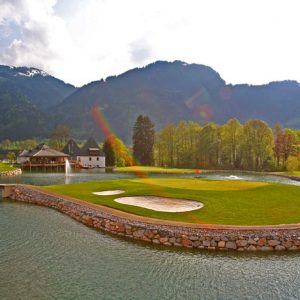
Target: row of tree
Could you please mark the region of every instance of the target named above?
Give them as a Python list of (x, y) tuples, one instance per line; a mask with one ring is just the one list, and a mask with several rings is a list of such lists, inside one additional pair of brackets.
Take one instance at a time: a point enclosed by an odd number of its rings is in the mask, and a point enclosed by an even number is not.
[[(155, 134), (154, 125), (149, 117), (140, 115), (135, 122), (133, 129), (133, 148), (129, 149), (120, 139), (113, 135), (109, 136), (104, 143), (103, 148), (106, 155), (107, 166), (127, 166), (139, 164), (144, 165), (154, 165), (166, 167), (220, 169), (268, 170), (296, 170), (300, 168), (300, 131), (284, 128), (278, 124), (272, 129), (264, 122), (260, 120), (250, 120), (243, 125), (236, 119), (232, 119), (222, 126), (214, 123), (208, 123), (202, 127), (199, 123), (188, 121), (183, 121), (177, 124), (170, 124), (165, 127)], [(52, 147), (61, 150), (71, 135), (70, 129), (64, 126), (57, 126), (51, 134), (49, 142)], [(33, 140), (15, 141), (3, 140), (0, 145), (2, 149), (10, 150), (17, 149), (33, 149), (39, 141)]]
[(265, 122), (258, 120), (250, 120), (243, 125), (236, 119), (232, 119), (223, 125), (218, 125), (214, 123), (209, 123), (202, 127), (197, 123), (184, 121), (177, 124), (170, 124), (157, 133), (154, 146), (155, 160), (155, 164), (159, 166), (172, 167), (240, 169), (250, 170), (279, 169), (297, 169), (299, 166), (299, 159), (300, 131), (295, 131), (291, 129), (284, 129), (278, 124), (273, 131)]
[[(104, 150), (106, 154), (108, 164), (115, 165), (132, 165), (136, 164), (145, 165), (154, 165), (166, 167), (191, 168), (220, 169), (268, 170), (295, 170), (300, 168), (300, 131), (283, 128), (278, 123), (273, 130), (263, 121), (259, 120), (250, 120), (243, 125), (236, 119), (230, 119), (225, 125), (218, 125), (214, 123), (208, 123), (202, 127), (199, 123), (188, 121), (183, 121), (177, 124), (170, 124), (155, 134), (154, 125), (147, 116), (139, 116), (136, 121), (133, 128), (133, 156), (129, 156), (129, 150), (123, 152), (126, 154), (120, 156), (120, 151), (116, 149), (116, 142), (107, 140), (104, 145)], [(114, 158), (110, 160), (110, 152), (116, 157), (120, 157), (118, 161)], [(131, 157), (131, 159), (122, 160), (122, 157)], [(110, 151), (107, 151), (107, 147), (110, 147)]]
[(15, 150), (17, 151), (21, 149), (31, 149), (35, 147), (38, 143), (38, 141), (34, 139), (29, 139), (17, 141), (12, 141), (8, 139), (4, 139), (6, 140), (1, 141), (0, 146), (1, 149), (7, 151), (11, 150)]
[(27, 150), (35, 148), (38, 144), (46, 141), (52, 148), (57, 150), (61, 150), (70, 138), (71, 136), (71, 129), (66, 126), (62, 125), (58, 125), (58, 126), (54, 128), (50, 135), (48, 140), (29, 139), (17, 141), (12, 141), (8, 139), (1, 141), (0, 146), (1, 150), (11, 151), (15, 150), (18, 151), (22, 150), (27, 149)]

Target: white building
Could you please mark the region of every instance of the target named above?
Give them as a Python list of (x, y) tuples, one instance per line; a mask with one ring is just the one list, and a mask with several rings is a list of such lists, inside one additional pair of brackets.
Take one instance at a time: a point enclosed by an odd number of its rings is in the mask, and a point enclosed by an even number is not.
[(106, 166), (105, 161), (105, 155), (96, 142), (93, 138), (90, 138), (80, 150), (78, 151), (77, 156), (77, 160), (81, 167), (86, 168), (103, 168)]

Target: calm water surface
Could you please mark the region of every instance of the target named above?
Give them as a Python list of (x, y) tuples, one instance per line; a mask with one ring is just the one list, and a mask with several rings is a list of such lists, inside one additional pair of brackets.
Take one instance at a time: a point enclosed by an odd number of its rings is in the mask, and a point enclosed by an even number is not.
[(300, 257), (298, 253), (260, 255), (252, 254), (194, 252), (190, 251), (176, 251), (128, 241), (107, 235), (84, 226), (56, 211), (46, 208), (5, 201), (0, 201), (0, 299), (167, 299), (300, 299)]
[[(92, 170), (85, 170), (74, 172), (69, 176), (66, 177), (64, 173), (35, 173), (25, 172), (21, 175), (12, 177), (0, 177), (0, 183), (23, 183), (37, 185), (44, 185), (67, 184), (103, 180), (108, 180), (132, 178), (135, 177), (135, 173), (116, 173), (106, 172), (102, 169), (96, 169)], [(216, 172), (214, 173), (192, 174), (151, 174), (150, 177), (171, 177), (192, 178), (216, 180), (236, 180), (259, 181), (272, 182), (296, 185), (300, 186), (300, 182), (286, 178), (272, 175), (266, 175), (238, 173), (233, 173), (232, 175), (229, 173)]]
[(92, 170), (86, 170), (74, 172), (69, 176), (67, 176), (63, 173), (49, 173), (45, 172), (39, 173), (32, 172), (32, 173), (28, 172), (24, 172), (20, 175), (11, 177), (0, 177), (0, 183), (22, 183), (45, 186), (43, 185), (47, 185), (65, 184), (103, 180), (122, 179), (130, 178), (134, 177), (134, 174), (120, 173), (107, 173), (102, 169), (96, 169)]
[(195, 176), (195, 177), (200, 179), (221, 180), (240, 180), (251, 181), (270, 182), (288, 184), (300, 186), (300, 181), (298, 181), (292, 180), (287, 178), (274, 175), (255, 174), (247, 173), (242, 173), (236, 172), (232, 174), (228, 173), (229, 172), (224, 173), (220, 172), (217, 172), (213, 173), (208, 173), (200, 175)]

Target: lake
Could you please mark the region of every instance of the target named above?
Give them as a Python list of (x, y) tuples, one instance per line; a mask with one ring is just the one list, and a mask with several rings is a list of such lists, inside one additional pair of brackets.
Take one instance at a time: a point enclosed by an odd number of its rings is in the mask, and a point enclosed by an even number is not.
[[(119, 173), (107, 172), (103, 169), (93, 169), (91, 170), (85, 170), (74, 172), (69, 176), (67, 176), (63, 173), (49, 173), (43, 172), (39, 173), (33, 172), (23, 172), (22, 175), (10, 177), (0, 177), (0, 183), (23, 183), (37, 185), (45, 185), (66, 184), (104, 180), (112, 180), (132, 178), (136, 177), (134, 173)], [(152, 177), (167, 177), (190, 178), (194, 178), (216, 180), (238, 180), (261, 181), (281, 183), (287, 184), (300, 185), (300, 181), (295, 181), (290, 179), (273, 175), (247, 174), (249, 173), (233, 172), (232, 174), (223, 172), (210, 172), (212, 173), (192, 174), (148, 174)]]
[(272, 254), (249, 254), (215, 252), (215, 253), (162, 248), (117, 238), (89, 228), (51, 209), (6, 201), (0, 201), (0, 299), (7, 299), (300, 299), (300, 256), (296, 253)]

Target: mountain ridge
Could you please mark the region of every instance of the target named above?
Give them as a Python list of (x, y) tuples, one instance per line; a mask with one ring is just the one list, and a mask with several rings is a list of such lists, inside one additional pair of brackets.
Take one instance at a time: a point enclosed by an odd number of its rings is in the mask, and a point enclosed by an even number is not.
[[(58, 106), (63, 115), (58, 118), (74, 129), (79, 137), (90, 129), (94, 135), (102, 138), (98, 128), (93, 125), (88, 108), (95, 104), (99, 105), (111, 126), (113, 131), (128, 142), (130, 141), (131, 131), (134, 121), (139, 114), (147, 114), (156, 124), (158, 129), (170, 122), (177, 122), (181, 120), (193, 120), (202, 123), (213, 121), (221, 124), (233, 117), (238, 117), (243, 123), (250, 118), (259, 118), (263, 119), (272, 125), (277, 122), (281, 122), (285, 125), (291, 125), (300, 126), (300, 122), (296, 118), (294, 109), (288, 110), (284, 107), (285, 100), (297, 107), (297, 111), (300, 111), (300, 87), (298, 82), (293, 80), (277, 81), (259, 85), (241, 84), (235, 85), (226, 83), (218, 73), (208, 66), (195, 64), (187, 64), (181, 61), (170, 62), (158, 61), (145, 67), (132, 69), (117, 76), (111, 76), (103, 80), (95, 81), (86, 85), (65, 99)], [(73, 115), (68, 114), (69, 110), (73, 110)], [(76, 117), (82, 111), (80, 118)], [(274, 108), (274, 113), (270, 112)], [(275, 107), (271, 107), (275, 103)]]
[(0, 65), (0, 78), (8, 80), (15, 84), (16, 88), (17, 88), (26, 96), (31, 99), (34, 104), (42, 109), (48, 108), (57, 104), (76, 90), (74, 86), (63, 81), (50, 75), (44, 71), (36, 68), (24, 67), (16, 67), (10, 66)]
[[(40, 111), (46, 110), (47, 114), (42, 121), (46, 124), (45, 130), (48, 134), (54, 126), (60, 124), (68, 126), (72, 129), (74, 138), (86, 138), (91, 135), (103, 140), (104, 136), (91, 114), (91, 110), (94, 105), (99, 106), (107, 122), (114, 133), (127, 142), (131, 142), (132, 127), (138, 114), (148, 115), (154, 122), (157, 130), (171, 122), (178, 122), (182, 120), (191, 120), (203, 123), (211, 121), (221, 124), (225, 123), (228, 119), (235, 117), (244, 122), (251, 118), (258, 118), (266, 121), (271, 126), (280, 121), (284, 126), (300, 128), (300, 84), (294, 80), (274, 81), (263, 85), (241, 84), (227, 84), (217, 71), (206, 65), (190, 64), (180, 61), (169, 62), (165, 61), (158, 61), (141, 68), (135, 68), (118, 75), (91, 82), (77, 89), (73, 87), (68, 95), (49, 107), (47, 103), (42, 106), (33, 101), (30, 96), (25, 95), (33, 105)], [(36, 74), (38, 69), (33, 68), (29, 70), (22, 70), (21, 78), (47, 78), (47, 73)], [(0, 92), (3, 78), (0, 65)], [(0, 125), (0, 141), (3, 136)], [(21, 84), (20, 93), (22, 94), (24, 88)]]

